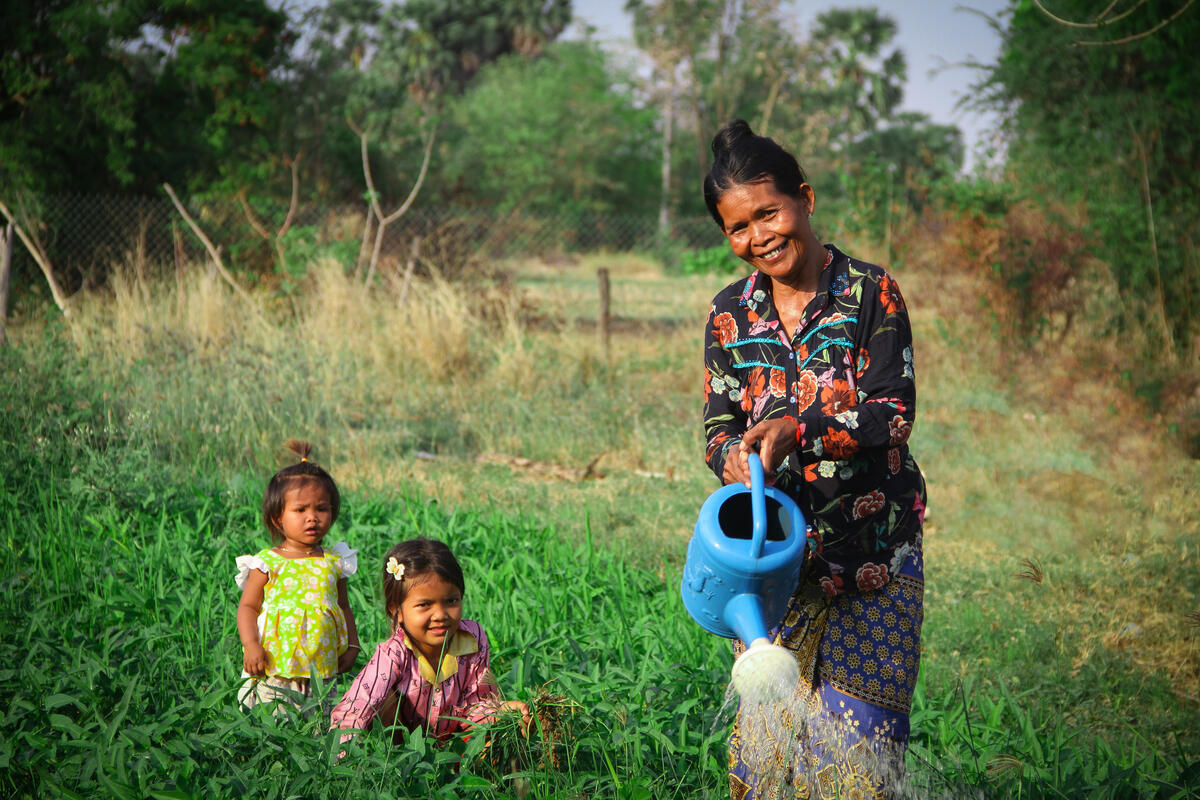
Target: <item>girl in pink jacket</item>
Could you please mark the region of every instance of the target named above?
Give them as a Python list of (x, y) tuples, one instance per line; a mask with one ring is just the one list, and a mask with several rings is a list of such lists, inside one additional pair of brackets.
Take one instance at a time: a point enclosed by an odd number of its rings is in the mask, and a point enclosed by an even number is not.
[(441, 541), (419, 538), (399, 543), (387, 553), (382, 577), (385, 608), (394, 625), (391, 637), (382, 642), (331, 714), (331, 729), (346, 729), (345, 741), (358, 731), (365, 730), (377, 715), (386, 726), (402, 726), (412, 732), (420, 727), (429, 735), (442, 740), (491, 718), (505, 710), (519, 711), (528, 723), (529, 710), (522, 701), (502, 701), (490, 669), (490, 649), (481, 624), (462, 618), (462, 599), (466, 588), (462, 570), (449, 548)]

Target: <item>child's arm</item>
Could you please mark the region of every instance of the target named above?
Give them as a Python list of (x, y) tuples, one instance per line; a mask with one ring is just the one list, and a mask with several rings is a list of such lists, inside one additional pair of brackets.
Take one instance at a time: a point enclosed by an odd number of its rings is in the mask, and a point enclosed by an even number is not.
[(530, 720), (529, 706), (520, 701), (502, 701), (490, 666), (490, 646), (486, 634), (480, 625), (478, 638), (479, 650), (466, 667), (463, 692), (460, 704), (460, 712), (453, 714), (476, 723), (492, 722), (498, 714), (507, 711), (516, 711), (521, 713), (523, 720), (522, 728), (527, 731)]
[(264, 675), (267, 664), (267, 654), (260, 642), (257, 623), (264, 599), (264, 588), (269, 578), (266, 574), (256, 569), (250, 569), (246, 579), (237, 612), (237, 623), (240, 639), (244, 649), (243, 665), (246, 673), (256, 676)]
[(337, 581), (338, 604), (343, 613), (346, 622), (348, 643), (348, 648), (338, 657), (338, 673), (348, 672), (354, 665), (361, 649), (359, 642), (355, 619), (349, 605), (347, 589), (347, 582), (344, 578)]
[[(394, 635), (379, 645), (367, 664), (354, 680), (351, 686), (331, 713), (330, 729), (365, 730), (372, 720), (404, 670), (404, 655), (407, 651)], [(353, 736), (348, 734), (342, 737), (343, 742)]]

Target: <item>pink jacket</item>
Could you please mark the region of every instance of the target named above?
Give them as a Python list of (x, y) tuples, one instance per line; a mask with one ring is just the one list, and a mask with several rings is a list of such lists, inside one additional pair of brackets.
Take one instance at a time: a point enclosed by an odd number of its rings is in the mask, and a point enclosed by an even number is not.
[(490, 650), (486, 634), (478, 623), (463, 619), (443, 658), (439, 674), (435, 676), (433, 667), (407, 644), (403, 629), (397, 629), (390, 638), (380, 643), (375, 652), (331, 714), (331, 729), (365, 730), (389, 696), (395, 691), (399, 699), (396, 724), (402, 724), (410, 730), (423, 727), (429, 735), (442, 739), (493, 717), (500, 707), (499, 693), (490, 671)]

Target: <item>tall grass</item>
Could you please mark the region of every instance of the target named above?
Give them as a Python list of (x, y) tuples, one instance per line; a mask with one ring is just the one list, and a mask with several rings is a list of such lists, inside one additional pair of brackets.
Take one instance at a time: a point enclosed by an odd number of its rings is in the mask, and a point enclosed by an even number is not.
[[(181, 284), (138, 285), (132, 278), (116, 279), (112, 292), (83, 299), (68, 333), (91, 378), (121, 386), (124, 423), (162, 460), (182, 466), (201, 461), (237, 471), (272, 465), (281, 439), (298, 432), (324, 445), (319, 457), (348, 485), (385, 488), (408, 482), (447, 502), (473, 501), (482, 475), (509, 474), (483, 455), (502, 454), (583, 471), (589, 465), (612, 480), (594, 484), (603, 531), (638, 538), (621, 502), (631, 486), (649, 484), (657, 474), (687, 485), (674, 507), (684, 519), (707, 488), (708, 476), (696, 457), (701, 435), (695, 416), (696, 350), (691, 334), (712, 293), (699, 281), (682, 291), (645, 263), (627, 259), (602, 262), (619, 278), (614, 289), (612, 347), (606, 353), (596, 328), (595, 272), (587, 269), (582, 282), (551, 281), (548, 274), (530, 274), (522, 285), (465, 287), (436, 280), (415, 280), (401, 300), (395, 292), (365, 290), (330, 262), (311, 269), (302, 292), (280, 297), (260, 295), (268, 323), (263, 324), (213, 276), (197, 272)], [(520, 503), (519, 494), (571, 493), (575, 487), (520, 486), (496, 499)], [(587, 515), (577, 514), (568, 523), (578, 535)], [(454, 466), (450, 472), (431, 466), (431, 457)], [(657, 517), (659, 502), (638, 510)]]

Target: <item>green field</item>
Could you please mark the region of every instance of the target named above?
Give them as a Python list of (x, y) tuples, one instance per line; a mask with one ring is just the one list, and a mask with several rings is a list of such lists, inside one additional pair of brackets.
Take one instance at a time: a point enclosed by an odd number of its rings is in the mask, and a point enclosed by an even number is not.
[[(367, 292), (327, 265), (293, 296), (257, 295), (267, 322), (261, 324), (211, 277), (163, 286), (116, 279), (110, 291), (80, 298), (72, 321), (26, 322), (0, 354), (0, 493), (3, 734), (0, 794), (16, 797), (357, 797), (722, 798), (729, 649), (688, 620), (677, 593), (684, 547), (700, 503), (716, 484), (703, 465), (699, 411), (700, 333), (709, 298), (725, 278), (665, 276), (654, 263), (626, 257), (595, 257), (569, 267), (514, 266), (511, 283), (484, 288), (423, 283), (404, 304), (382, 290)], [(1200, 607), (1200, 472), (1088, 358), (1085, 330), (1053, 352), (1014, 347), (997, 334), (972, 279), (914, 257), (895, 271), (914, 315), (921, 403), (912, 446), (929, 479), (925, 643), (909, 763), (914, 797), (1188, 797), (1200, 792), (1200, 631), (1193, 616)], [(332, 537), (359, 549), (363, 568), (349, 586), (364, 645), (385, 635), (375, 578), (383, 552), (417, 533), (448, 541), (467, 574), (467, 615), (486, 625), (502, 690), (541, 707), (544, 724), (524, 743), (508, 723), (453, 750), (414, 737), (397, 749), (379, 735), (363, 737), (340, 763), (319, 711), (291, 721), (237, 711), (234, 698), (241, 655), (235, 628), (234, 557), (264, 546), (256, 509), (284, 438), (307, 437), (346, 493)], [(614, 274), (614, 338), (606, 352), (595, 326), (597, 265)]]

